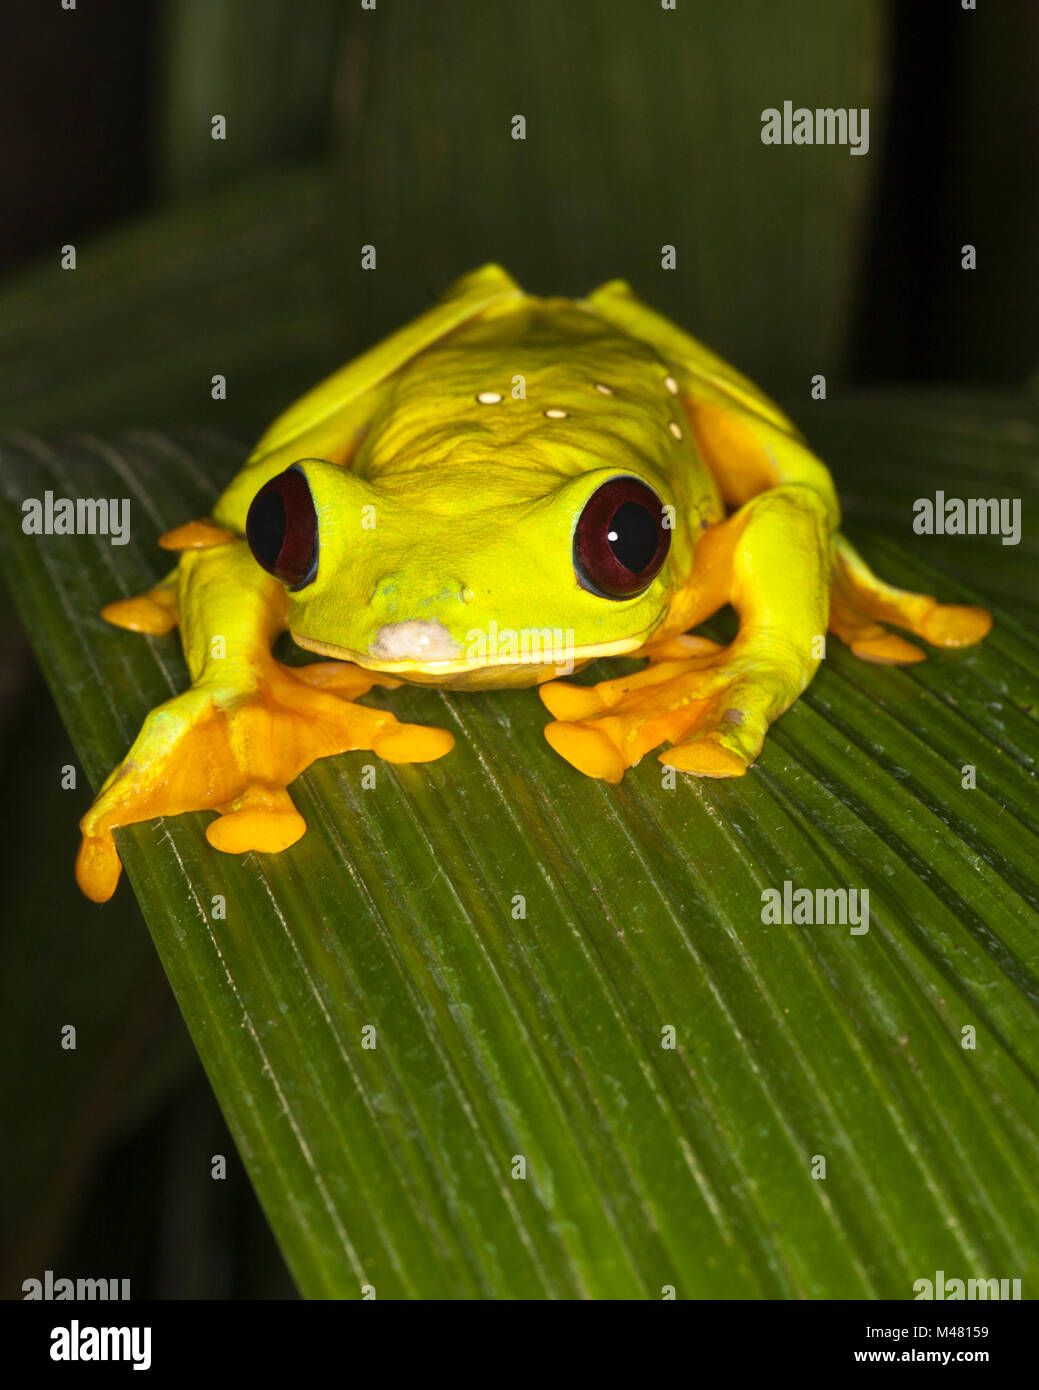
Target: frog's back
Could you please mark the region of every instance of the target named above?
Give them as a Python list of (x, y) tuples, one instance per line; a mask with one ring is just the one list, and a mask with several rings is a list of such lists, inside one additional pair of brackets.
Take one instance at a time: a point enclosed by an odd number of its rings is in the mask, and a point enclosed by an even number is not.
[(629, 466), (666, 471), (685, 432), (684, 417), (667, 367), (652, 348), (601, 319), (577, 300), (526, 297), (494, 307), (421, 352), (395, 376), (353, 465), (366, 479), (387, 490), (414, 486), (416, 473), (445, 467), (459, 478), (469, 473), (483, 495), (497, 487), (513, 500), (540, 495), (564, 478), (626, 458)]
[[(680, 481), (678, 491), (701, 515), (717, 513), (717, 486), (692, 443), (676, 379), (695, 377), (739, 407), (789, 426), (771, 402), (740, 374), (685, 334), (665, 356), (653, 333), (642, 333), (625, 282), (609, 282), (582, 300), (528, 296), (501, 267), (491, 264), (463, 276), (433, 308), (326, 379), (274, 421), (213, 511), (216, 520), (241, 532), (250, 501), (263, 484), (297, 459), (315, 456), (345, 465), (389, 493), (423, 493), (428, 506), (457, 506), (458, 490), (469, 489), (489, 503), (530, 499), (542, 495), (559, 481), (597, 467), (616, 465)], [(432, 482), (446, 471), (456, 484), (453, 497)]]

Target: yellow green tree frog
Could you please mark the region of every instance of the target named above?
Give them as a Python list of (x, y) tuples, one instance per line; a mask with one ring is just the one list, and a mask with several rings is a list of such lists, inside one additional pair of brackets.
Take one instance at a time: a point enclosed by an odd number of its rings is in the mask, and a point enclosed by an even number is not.
[[(614, 782), (653, 748), (666, 765), (704, 777), (742, 776), (760, 752), (768, 727), (803, 692), (819, 664), (828, 627), (865, 660), (903, 664), (924, 659), (922, 650), (882, 626), (890, 622), (936, 645), (976, 643), (991, 627), (988, 613), (893, 588), (875, 576), (838, 531), (839, 509), (830, 475), (786, 416), (749, 381), (614, 280), (580, 300), (528, 296), (500, 267), (490, 264), (461, 278), (435, 306), (322, 382), (273, 423), (205, 520), (190, 522), (160, 540), (181, 555), (175, 570), (147, 594), (108, 605), (103, 616), (133, 631), (158, 634), (180, 624), (191, 688), (155, 709), (82, 821), (77, 881), (95, 902), (111, 897), (121, 870), (112, 830), (158, 816), (205, 809), (220, 813), (205, 832), (213, 847), (231, 853), (284, 850), (306, 830), (286, 788), (315, 759), (359, 748), (397, 764), (440, 758), (454, 745), (446, 730), (406, 724), (355, 697), (402, 680), (465, 689), (536, 685), (553, 719), (544, 732), (551, 746), (581, 773)], [(560, 653), (474, 639), (474, 634), (565, 633), (573, 670), (599, 656), (641, 656), (649, 662), (640, 672), (585, 688), (556, 678)], [(725, 648), (688, 632), (728, 602), (738, 611), (739, 635)], [(271, 642), (286, 628), (300, 646), (332, 659), (290, 669), (272, 657)]]

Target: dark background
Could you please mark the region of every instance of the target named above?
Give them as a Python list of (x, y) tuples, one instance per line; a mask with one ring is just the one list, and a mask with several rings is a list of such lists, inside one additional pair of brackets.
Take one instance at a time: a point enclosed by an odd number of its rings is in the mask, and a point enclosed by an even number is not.
[[(532, 291), (577, 293), (618, 275), (803, 414), (813, 372), (840, 390), (880, 382), (1025, 384), (1034, 369), (1038, 7), (1025, 0), (982, 0), (976, 13), (952, 0), (788, 0), (680, 0), (673, 14), (650, 0), (560, 6), (547, 0), (380, 0), (375, 13), (331, 0), (81, 0), (76, 7), (7, 0), (0, 40), (0, 424), (41, 430), (217, 423), (248, 438), (318, 376), (418, 311), (458, 272), (497, 258)], [(0, 845), (7, 902), (0, 957), (0, 1016), (7, 1058), (0, 1191), (3, 1293), (18, 1296), (21, 1279), (44, 1272), (132, 1278), (135, 1297), (265, 1297), (292, 1289), (181, 1023), (130, 893), (88, 915), (72, 887), (73, 817), (55, 770), (75, 759), (8, 606), (0, 700), (5, 794), (21, 825), (54, 828), (45, 843), (13, 824)], [(871, 107), (870, 154), (856, 159), (845, 149), (763, 148), (759, 112), (788, 98), (807, 106)], [(61, 1022), (78, 1023), (78, 1051), (62, 1054), (54, 1039)], [(57, 247), (77, 245), (75, 277), (61, 275)], [(228, 115), (228, 141), (209, 140), (209, 113)], [(377, 244), (380, 273), (361, 272), (359, 247)], [(209, 1180), (208, 1155), (228, 1155), (228, 1181)], [(211, 402), (209, 376), (228, 374), (228, 401)], [(529, 118), (525, 143), (507, 138), (514, 111)], [(678, 272), (660, 270), (661, 244), (678, 246)], [(960, 270), (962, 243), (978, 246), (978, 270)]]
[[(1028, 262), (1036, 228), (1039, 109), (1033, 95), (1039, 69), (1039, 13), (1029, 0), (992, 0), (963, 14), (958, 0), (891, 0), (883, 9), (886, 23), (883, 82), (887, 109), (882, 128), (873, 107), (873, 193), (863, 224), (846, 358), (849, 381), (1019, 380), (1033, 368), (1036, 278)], [(170, 39), (178, 6), (151, 0), (103, 0), (69, 16), (54, 4), (12, 0), (5, 6), (0, 61), (0, 185), (0, 271), (6, 271), (69, 239), (73, 241), (164, 203), (177, 160), (163, 144), (162, 103), (168, 98)], [(330, 109), (329, 81), (350, 82), (350, 23), (336, 17), (336, 6), (313, 0), (296, 13), (320, 17), (316, 48), (331, 34), (339, 41), (324, 56), (326, 88), (314, 93), (309, 114), (279, 125), (276, 115), (281, 93), (270, 93), (269, 135), (252, 153), (254, 166), (330, 153), (345, 118)], [(948, 249), (952, 229), (983, 248), (978, 272), (968, 285)], [(242, 23), (250, 10), (220, 3), (210, 6), (214, 28)], [(720, 1), (707, 9), (747, 12), (752, 22), (774, 6), (738, 0), (728, 7)], [(507, 31), (511, 9), (501, 4), (493, 27)], [(253, 4), (254, 22), (262, 26), (270, 6)], [(444, 16), (465, 6), (440, 4)], [(799, 6), (787, 5), (793, 24)]]

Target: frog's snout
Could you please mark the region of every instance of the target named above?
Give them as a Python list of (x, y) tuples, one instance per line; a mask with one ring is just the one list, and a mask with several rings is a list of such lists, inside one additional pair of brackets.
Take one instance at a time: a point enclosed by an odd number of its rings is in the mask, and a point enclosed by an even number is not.
[(444, 625), (437, 621), (425, 620), (409, 620), (381, 626), (369, 646), (369, 654), (379, 660), (388, 661), (416, 660), (423, 661), (450, 660), (461, 655), (461, 648)]

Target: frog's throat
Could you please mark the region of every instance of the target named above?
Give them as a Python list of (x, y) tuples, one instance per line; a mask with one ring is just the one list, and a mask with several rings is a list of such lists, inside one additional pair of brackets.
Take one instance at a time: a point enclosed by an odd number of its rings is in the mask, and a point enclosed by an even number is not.
[(380, 660), (368, 654), (303, 636), (290, 630), (291, 637), (302, 648), (329, 657), (350, 662), (367, 669), (417, 683), (466, 686), (531, 685), (557, 678), (565, 668), (576, 670), (597, 658), (623, 656), (639, 650), (644, 644), (645, 636), (620, 639), (609, 642), (568, 649), (558, 662), (554, 653), (544, 653), (545, 657), (552, 656), (552, 660), (517, 660), (491, 655), (482, 658), (459, 657), (434, 661), (404, 660)]

